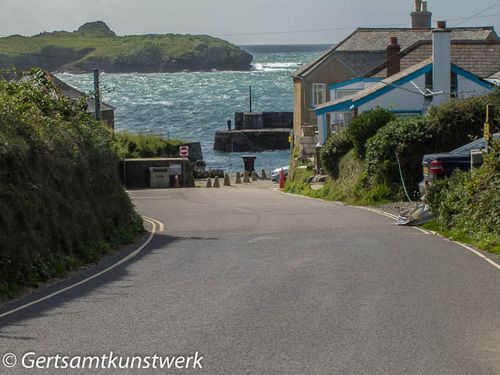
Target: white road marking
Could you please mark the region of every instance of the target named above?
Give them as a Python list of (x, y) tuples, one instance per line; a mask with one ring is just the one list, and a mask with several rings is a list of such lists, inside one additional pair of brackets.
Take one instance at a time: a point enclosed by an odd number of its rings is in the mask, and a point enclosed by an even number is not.
[(153, 218), (147, 217), (148, 216), (143, 216), (143, 218), (148, 220), (151, 221), (155, 222), (158, 226), (159, 228), (158, 232), (163, 232), (165, 231), (165, 227), (163, 223)]
[(110, 271), (127, 262), (135, 257), (150, 243), (154, 236), (157, 230), (157, 225), (155, 221), (151, 219), (144, 217), (144, 220), (150, 223), (153, 227), (148, 238), (145, 243), (133, 252), (126, 257), (111, 266), (100, 272), (65, 288), (46, 296), (26, 304), (4, 313), (0, 315), (0, 319), (1, 318), (8, 316), (34, 305), (47, 300), (58, 295), (75, 288), (92, 280), (97, 278), (102, 275)]
[[(456, 244), (478, 256), (495, 267), (500, 270), (500, 265), (480, 252), (476, 250), (471, 247), (459, 242), (448, 240), (451, 242)], [(358, 206), (350, 206), (350, 207), (362, 209), (366, 211), (372, 212), (395, 220), (398, 218), (397, 216), (383, 211), (368, 207)], [(414, 226), (410, 227), (421, 232), (427, 235), (433, 234), (443, 239), (447, 239), (438, 233), (433, 231), (427, 231), (418, 227)], [(313, 199), (318, 199), (314, 198), (287, 193), (282, 192), (283, 194), (298, 197)], [(279, 191), (281, 190), (275, 189)]]
[(500, 270), (500, 265), (495, 262), (478, 251), (471, 247), (459, 242), (455, 241), (450, 241), (468, 250), (478, 256), (482, 258), (486, 261), (492, 265), (496, 268)]
[(414, 226), (412, 228), (421, 232), (427, 235), (431, 234), (427, 231), (421, 228)]

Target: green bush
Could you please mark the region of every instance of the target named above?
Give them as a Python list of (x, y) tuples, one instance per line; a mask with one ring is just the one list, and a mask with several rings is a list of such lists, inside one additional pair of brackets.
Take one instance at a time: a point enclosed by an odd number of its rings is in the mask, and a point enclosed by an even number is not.
[(58, 97), (56, 89), (42, 72), (34, 72), (29, 78), (18, 82), (0, 81), (0, 247), (0, 299), (13, 295), (21, 288), (32, 287), (53, 277), (59, 276), (81, 264), (94, 261), (100, 256), (123, 243), (132, 241), (142, 230), (142, 221), (135, 211), (128, 196), (122, 188), (117, 177), (117, 158), (113, 150), (113, 137), (109, 130), (92, 120), (85, 112), (83, 102), (77, 103)]
[(493, 147), (492, 152), (486, 157), (484, 165), (473, 173), (463, 172), (455, 172), (451, 178), (434, 183), (430, 188), (426, 198), (434, 214), (438, 229), (447, 232), (460, 239), (469, 239), (480, 247), (493, 252), (500, 253), (500, 143), (498, 140)]
[(423, 155), (427, 153), (432, 146), (432, 134), (430, 133), (429, 124), (421, 117), (413, 117), (411, 118), (400, 118), (393, 121), (378, 131), (376, 135), (367, 142), (367, 149), (365, 163), (366, 172), (372, 185), (385, 185), (389, 187), (394, 198), (402, 198), (402, 187), (398, 164), (398, 157), (399, 157), (402, 172), (409, 195), (418, 190), (418, 183), (421, 178), (422, 171), (421, 164)]
[(351, 140), (357, 155), (363, 160), (365, 156), (366, 146), (366, 142), (377, 133), (378, 130), (390, 122), (396, 119), (395, 115), (390, 111), (380, 107), (363, 113), (353, 119), (347, 129), (348, 136)]
[(500, 90), (496, 89), (493, 93), (483, 96), (470, 98), (465, 100), (452, 100), (437, 107), (431, 107), (425, 118), (429, 125), (433, 137), (433, 141), (429, 148), (429, 153), (440, 152), (448, 152), (477, 138), (482, 137), (485, 118), (486, 105), (490, 104), (500, 106)]
[(345, 155), (352, 149), (353, 145), (351, 140), (347, 132), (344, 130), (339, 132), (332, 135), (321, 149), (320, 154), (321, 160), (323, 166), (326, 170), (332, 177), (337, 178), (339, 173), (339, 163), (341, 158)]
[(135, 134), (124, 131), (125, 132), (117, 132), (114, 137), (115, 141), (115, 148), (120, 158), (141, 158), (164, 157), (178, 157), (179, 153), (179, 148), (184, 142), (177, 140), (168, 140), (159, 135), (149, 134)]

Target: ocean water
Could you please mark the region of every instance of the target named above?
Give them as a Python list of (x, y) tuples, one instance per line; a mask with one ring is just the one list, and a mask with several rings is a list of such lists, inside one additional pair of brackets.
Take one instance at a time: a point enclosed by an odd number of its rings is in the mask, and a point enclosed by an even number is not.
[[(226, 122), (228, 118), (234, 119), (234, 112), (249, 111), (249, 85), (253, 86), (253, 111), (293, 111), (293, 84), (290, 73), (315, 57), (319, 53), (308, 52), (286, 53), (254, 53), (253, 70), (248, 72), (206, 72), (143, 74), (101, 74), (101, 85), (103, 101), (115, 107), (115, 125), (117, 130), (159, 134), (174, 139), (201, 142), (204, 158), (210, 168), (219, 168), (228, 171), (234, 171), (243, 169), (242, 154), (219, 153), (213, 150), (214, 133), (219, 130), (227, 130)], [(289, 164), (290, 155), (289, 151), (268, 151), (257, 153), (256, 168), (270, 170)], [(78, 75), (70, 74), (58, 74), (59, 78), (82, 91), (89, 92), (93, 89), (93, 76), (89, 74)]]

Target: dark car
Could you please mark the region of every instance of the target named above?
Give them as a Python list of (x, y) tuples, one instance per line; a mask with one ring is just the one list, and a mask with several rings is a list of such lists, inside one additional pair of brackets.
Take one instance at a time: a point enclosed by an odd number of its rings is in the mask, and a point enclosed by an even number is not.
[[(454, 150), (448, 153), (430, 154), (424, 156), (422, 161), (423, 171), (423, 180), (419, 183), (419, 188), (421, 195), (424, 195), (427, 187), (431, 184), (433, 180), (450, 176), (455, 170), (460, 170), (467, 171), (471, 169), (471, 150), (485, 150), (488, 142), (483, 138), (482, 138)], [(493, 139), (498, 139), (500, 134), (500, 133), (493, 134)]]

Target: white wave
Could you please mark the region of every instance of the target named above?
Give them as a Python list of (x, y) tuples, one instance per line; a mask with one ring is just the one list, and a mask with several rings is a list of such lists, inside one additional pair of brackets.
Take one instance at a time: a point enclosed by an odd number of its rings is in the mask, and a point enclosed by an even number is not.
[(270, 63), (259, 63), (253, 64), (252, 69), (253, 71), (268, 72), (288, 71), (296, 69), (300, 67), (301, 65), (300, 63), (292, 62), (274, 62)]

